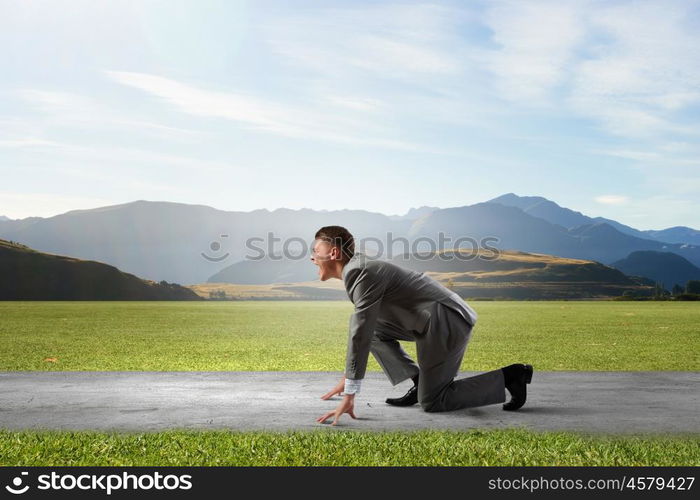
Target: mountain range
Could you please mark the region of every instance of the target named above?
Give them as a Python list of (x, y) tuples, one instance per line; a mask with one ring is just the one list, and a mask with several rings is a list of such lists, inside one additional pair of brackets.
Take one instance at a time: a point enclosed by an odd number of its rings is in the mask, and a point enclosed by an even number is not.
[[(637, 251), (673, 252), (700, 267), (700, 247), (697, 242), (699, 232), (690, 228), (671, 228), (659, 231), (640, 231), (608, 219), (588, 217), (541, 197), (521, 197), (510, 193), (485, 202), (453, 208), (420, 207), (400, 217), (359, 210), (334, 210), (288, 209), (243, 211), (222, 211), (208, 206), (144, 200), (87, 210), (76, 210), (48, 218), (34, 217), (17, 220), (0, 220), (0, 238), (18, 241), (41, 251), (104, 262), (130, 273), (152, 280), (191, 284), (202, 283), (227, 272), (227, 267), (250, 268), (245, 257), (260, 254), (259, 246), (268, 254), (281, 252), (283, 243), (293, 242), (298, 248), (307, 250), (317, 229), (325, 224), (346, 226), (358, 240), (372, 237), (381, 240), (405, 238), (407, 242), (415, 244), (428, 238), (437, 241), (440, 234), (452, 238), (470, 237), (478, 241), (488, 237), (493, 238), (490, 245), (500, 249), (553, 255), (568, 258), (595, 261), (608, 265), (618, 261)], [(450, 249), (451, 242), (431, 250)], [(271, 245), (269, 234), (279, 239)]]

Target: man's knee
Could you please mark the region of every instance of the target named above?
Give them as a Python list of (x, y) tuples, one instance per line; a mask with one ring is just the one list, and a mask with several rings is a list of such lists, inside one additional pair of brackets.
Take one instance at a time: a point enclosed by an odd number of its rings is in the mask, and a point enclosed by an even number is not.
[(376, 336), (375, 334), (371, 339), (370, 346), (370, 352), (375, 352), (381, 349), (384, 345), (384, 341)]
[(437, 411), (432, 403), (420, 403), (420, 405), (423, 411), (428, 413)]
[(421, 408), (426, 412), (441, 412), (449, 410), (450, 389), (454, 383), (451, 382), (438, 389), (436, 388), (421, 391), (419, 387), (418, 397)]
[(434, 402), (431, 402), (427, 403), (420, 403), (421, 407), (424, 412), (430, 412), (428, 413), (444, 411), (439, 407), (439, 405)]
[(443, 409), (439, 398), (419, 398), (419, 403), (423, 411), (431, 413), (434, 412), (438, 412), (443, 411)]

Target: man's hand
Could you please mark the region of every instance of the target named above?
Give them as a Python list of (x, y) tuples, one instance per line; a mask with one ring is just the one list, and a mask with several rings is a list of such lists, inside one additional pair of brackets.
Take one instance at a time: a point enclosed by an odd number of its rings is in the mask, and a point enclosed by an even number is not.
[(346, 394), (342, 401), (336, 409), (325, 414), (317, 419), (317, 422), (323, 423), (329, 418), (333, 416), (335, 417), (331, 425), (335, 426), (339, 420), (340, 416), (344, 413), (348, 413), (353, 419), (357, 418), (354, 413), (354, 404), (355, 394)]
[(345, 376), (343, 376), (341, 380), (333, 389), (322, 396), (321, 395), (321, 399), (326, 400), (327, 400), (336, 395), (340, 395), (343, 393), (345, 386)]

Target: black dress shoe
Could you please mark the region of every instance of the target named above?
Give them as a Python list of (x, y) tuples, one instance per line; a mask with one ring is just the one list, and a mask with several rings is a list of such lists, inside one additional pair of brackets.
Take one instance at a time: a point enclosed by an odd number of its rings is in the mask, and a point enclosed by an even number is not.
[(531, 382), (533, 371), (532, 365), (526, 364), (515, 364), (504, 368), (505, 386), (511, 394), (511, 400), (507, 403), (503, 404), (503, 409), (507, 411), (513, 411), (517, 410), (523, 406), (526, 400), (527, 394), (526, 385)]
[(386, 403), (396, 406), (410, 406), (416, 404), (418, 401), (417, 391), (417, 387), (415, 384), (403, 397), (397, 398), (387, 398)]

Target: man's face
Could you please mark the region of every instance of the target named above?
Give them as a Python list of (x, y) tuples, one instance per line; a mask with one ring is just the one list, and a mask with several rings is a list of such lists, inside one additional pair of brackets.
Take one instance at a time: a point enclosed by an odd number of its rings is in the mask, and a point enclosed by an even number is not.
[(311, 260), (319, 267), (318, 272), (320, 281), (325, 281), (330, 278), (333, 277), (332, 274), (335, 268), (335, 264), (339, 256), (339, 249), (331, 245), (329, 242), (318, 239), (314, 241), (311, 253)]

